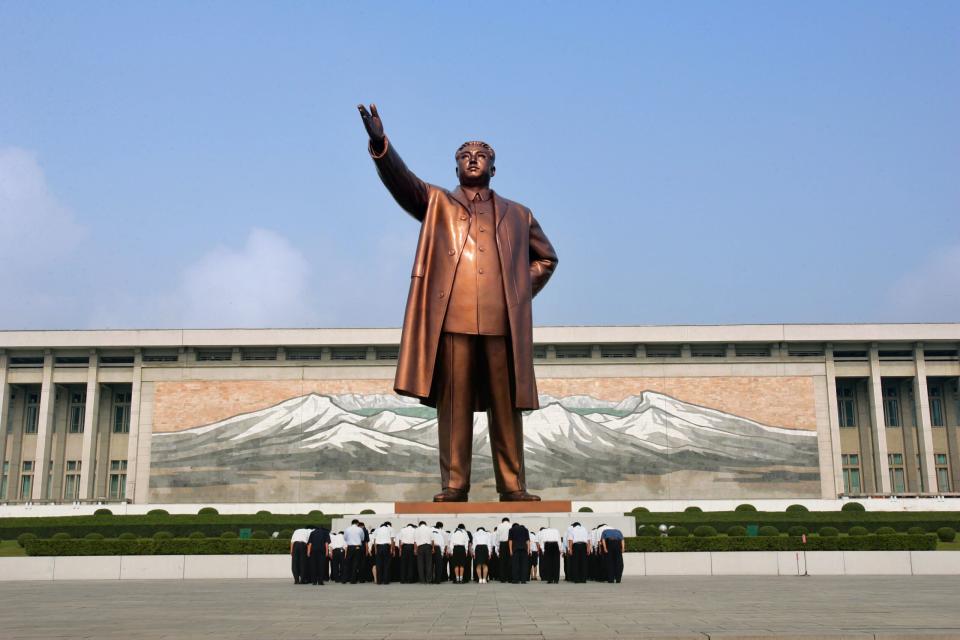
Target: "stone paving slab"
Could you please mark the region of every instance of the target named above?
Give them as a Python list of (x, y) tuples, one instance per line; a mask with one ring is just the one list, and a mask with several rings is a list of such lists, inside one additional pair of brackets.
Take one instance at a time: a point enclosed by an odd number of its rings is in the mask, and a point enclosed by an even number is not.
[(286, 580), (82, 581), (0, 583), (0, 639), (78, 638), (219, 639), (349, 638), (353, 640), (393, 640), (433, 638), (603, 638), (659, 640), (951, 640), (960, 639), (960, 608), (955, 605), (960, 579), (954, 576), (751, 577), (662, 577), (628, 578), (621, 584), (551, 585), (535, 582), (524, 585), (353, 585), (297, 586)]

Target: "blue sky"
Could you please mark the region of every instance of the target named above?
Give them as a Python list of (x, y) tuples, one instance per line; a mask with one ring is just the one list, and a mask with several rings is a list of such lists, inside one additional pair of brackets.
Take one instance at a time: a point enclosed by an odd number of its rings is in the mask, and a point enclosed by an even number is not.
[(465, 139), (484, 138), (497, 149), (496, 191), (531, 207), (559, 252), (561, 266), (534, 306), (535, 324), (686, 324), (773, 322), (960, 321), (960, 2), (870, 2), (344, 3), (0, 3), (0, 313), (3, 328), (310, 326), (400, 326), (418, 227), (383, 190), (367, 155), (356, 103), (377, 102), (389, 135), (411, 168), (427, 181), (454, 186), (452, 151)]

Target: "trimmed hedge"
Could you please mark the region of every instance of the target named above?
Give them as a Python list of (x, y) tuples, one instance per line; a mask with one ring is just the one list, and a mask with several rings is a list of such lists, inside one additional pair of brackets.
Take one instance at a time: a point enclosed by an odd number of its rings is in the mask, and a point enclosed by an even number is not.
[(32, 540), (27, 543), (26, 550), (28, 556), (86, 556), (109, 555), (205, 555), (228, 554), (289, 554), (289, 540), (254, 539), (244, 540), (237, 539), (229, 540), (214, 538), (199, 540), (179, 538), (175, 539), (101, 540), (96, 541), (84, 540)]
[[(885, 526), (877, 529), (874, 533), (877, 535), (893, 535), (897, 532), (891, 527)], [(908, 530), (908, 534), (910, 533)]]
[(953, 528), (949, 527), (943, 527), (937, 530), (937, 535), (940, 541), (947, 542), (953, 542), (956, 537), (956, 532)]
[(677, 512), (644, 512), (634, 511), (627, 514), (634, 516), (638, 526), (649, 524), (683, 525), (689, 529), (702, 525), (712, 526), (719, 531), (726, 531), (730, 526), (737, 525), (746, 527), (750, 525), (775, 526), (782, 532), (788, 531), (791, 526), (798, 525), (806, 527), (810, 533), (828, 526), (845, 533), (853, 526), (862, 526), (872, 532), (883, 526), (891, 527), (898, 532), (906, 532), (912, 527), (922, 527), (924, 531), (933, 533), (942, 527), (949, 527), (960, 531), (960, 511), (926, 512), (833, 511), (815, 512), (792, 511), (788, 512), (709, 512), (699, 513)]
[(137, 538), (138, 537), (134, 534), (130, 532), (125, 532), (120, 534), (117, 538), (117, 539), (122, 540), (136, 540)]
[(820, 537), (827, 538), (827, 537), (834, 538), (839, 537), (839, 531), (835, 527), (831, 527), (827, 526), (829, 527), (824, 527), (819, 530), (818, 534)]
[(759, 529), (758, 535), (762, 537), (775, 537), (780, 535), (780, 531), (774, 526), (767, 525), (765, 526), (761, 526)]
[(218, 515), (219, 513), (217, 509), (213, 507), (204, 507), (198, 510), (198, 515)]
[(147, 515), (154, 516), (168, 516), (170, 515), (168, 511), (164, 509), (152, 509), (147, 512)]
[(711, 537), (719, 535), (717, 531), (714, 527), (707, 525), (700, 525), (693, 530), (693, 535), (697, 537)]
[(758, 512), (755, 506), (748, 503), (738, 505), (735, 509), (735, 512)]
[(108, 516), (113, 515), (111, 510), (107, 508), (99, 508), (94, 511), (94, 515), (97, 516)]
[(803, 513), (809, 512), (809, 509), (805, 506), (801, 504), (792, 504), (787, 507), (785, 511), (789, 513), (792, 513), (796, 512)]
[(847, 502), (841, 507), (841, 511), (846, 512), (865, 512), (865, 506), (858, 502)]
[(702, 508), (701, 508), (697, 506), (689, 506), (684, 509), (684, 512), (689, 513), (701, 513), (703, 512)]
[(740, 525), (734, 525), (727, 528), (726, 532), (727, 536), (734, 537), (743, 537), (747, 535), (747, 529)]
[(632, 552), (757, 551), (791, 551), (804, 550), (815, 551), (838, 550), (856, 551), (863, 550), (935, 550), (937, 545), (937, 536), (933, 534), (916, 535), (896, 534), (897, 535), (846, 537), (811, 537), (804, 545), (799, 537), (786, 536), (754, 537), (724, 537), (720, 536), (707, 538), (687, 537), (652, 538), (648, 537), (626, 538), (626, 551)]
[(146, 538), (161, 530), (169, 531), (176, 537), (184, 537), (197, 530), (209, 537), (216, 537), (225, 531), (237, 531), (242, 528), (270, 531), (293, 530), (307, 526), (324, 525), (329, 527), (333, 515), (312, 516), (297, 514), (283, 514), (266, 516), (248, 515), (176, 515), (122, 515), (39, 517), (22, 517), (0, 518), (0, 539), (8, 540), (15, 539), (23, 533), (31, 533), (40, 538), (48, 538), (59, 532), (65, 532), (76, 538), (81, 538), (90, 533), (100, 533), (106, 538), (116, 538), (123, 533), (131, 533), (140, 538)]
[(801, 525), (794, 525), (789, 527), (787, 531), (787, 535), (799, 537), (808, 534), (809, 532), (807, 528)]
[(656, 537), (660, 535), (660, 533), (656, 526), (649, 525), (647, 526), (643, 526), (638, 529), (637, 535), (643, 537)]
[(668, 530), (667, 535), (670, 537), (687, 537), (691, 534), (685, 527), (681, 526), (677, 526)]

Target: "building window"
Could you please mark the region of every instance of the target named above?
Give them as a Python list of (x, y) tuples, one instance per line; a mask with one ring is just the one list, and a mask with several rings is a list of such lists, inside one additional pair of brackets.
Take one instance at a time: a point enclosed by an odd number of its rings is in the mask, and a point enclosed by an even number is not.
[(113, 433), (129, 433), (130, 421), (130, 393), (116, 393), (114, 396), (113, 419)]
[(839, 426), (843, 428), (857, 428), (857, 412), (855, 390), (852, 385), (843, 385), (838, 387), (837, 392), (839, 420)]
[(84, 427), (86, 391), (72, 392), (70, 396), (68, 431), (70, 433), (83, 433)]
[(557, 346), (555, 349), (556, 359), (587, 359), (591, 357), (592, 353), (592, 348), (588, 345), (573, 345), (569, 346)]
[(367, 356), (367, 350), (364, 348), (360, 349), (344, 348), (335, 348), (331, 350), (331, 360), (338, 361), (349, 361), (366, 360)]
[(398, 349), (394, 348), (377, 348), (375, 353), (377, 360), (398, 360)]
[(7, 499), (7, 495), (9, 476), (10, 463), (5, 461), (2, 466), (2, 476), (0, 476), (0, 499)]
[(901, 422), (899, 396), (899, 389), (895, 386), (888, 386), (883, 388), (884, 412), (885, 423), (887, 427), (896, 428), (901, 426)]
[(114, 499), (121, 500), (125, 499), (127, 460), (111, 460), (110, 466), (109, 485), (109, 498)]
[(945, 427), (943, 396), (943, 391), (942, 386), (937, 385), (929, 387), (929, 403), (931, 426), (936, 427)]
[(844, 493), (850, 495), (861, 494), (861, 486), (859, 458), (859, 454), (842, 454), (842, 461), (844, 485)]
[(905, 484), (905, 476), (903, 462), (903, 454), (899, 453), (888, 454), (890, 484), (893, 493), (903, 493), (906, 491)]
[(24, 418), (24, 433), (29, 434), (36, 434), (38, 430), (39, 418), (39, 393), (32, 392), (27, 394), (26, 408)]
[(32, 491), (33, 469), (34, 465), (33, 461), (23, 461), (22, 464), (21, 480), (20, 485), (20, 500), (31, 500)]
[(73, 460), (66, 461), (63, 496), (63, 500), (77, 500), (79, 497), (80, 479), (81, 461)]
[(935, 453), (935, 462), (938, 491), (941, 492), (947, 492), (951, 491), (950, 482), (950, 478), (948, 461), (948, 457), (946, 453)]

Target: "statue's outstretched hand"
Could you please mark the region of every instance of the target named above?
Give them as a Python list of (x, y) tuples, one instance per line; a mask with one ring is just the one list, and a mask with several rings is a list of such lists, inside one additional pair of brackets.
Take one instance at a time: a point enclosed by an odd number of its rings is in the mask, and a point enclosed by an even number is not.
[(373, 147), (375, 151), (382, 150), (385, 136), (382, 122), (375, 104), (370, 104), (370, 111), (368, 112), (366, 107), (362, 104), (357, 107)]

